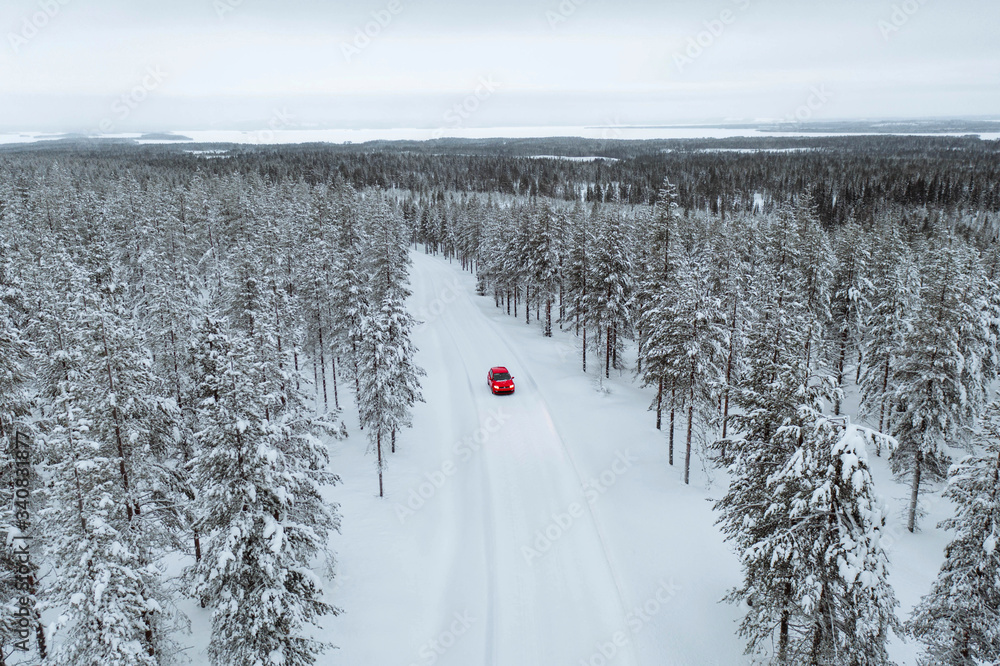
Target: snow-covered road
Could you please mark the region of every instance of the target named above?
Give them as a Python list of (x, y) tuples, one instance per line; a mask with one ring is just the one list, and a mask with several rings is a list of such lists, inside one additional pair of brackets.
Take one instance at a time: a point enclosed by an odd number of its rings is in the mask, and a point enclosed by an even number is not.
[[(484, 539), (487, 593), (482, 614), (485, 620), (484, 664), (555, 664), (596, 637), (607, 635), (625, 624), (626, 608), (599, 524), (590, 509), (583, 481), (532, 375), (530, 365), (480, 311), (468, 293), (455, 288), (455, 268), (419, 254), (415, 256), (414, 286), (415, 306), (427, 322), (418, 342), (422, 349), (435, 350), (434, 370), (442, 369), (454, 390), (450, 392), (451, 408), (441, 417), (450, 419), (454, 442), (464, 433), (473, 433), (473, 442), (485, 440), (476, 461), (473, 484), (480, 488), (481, 528), (470, 531)], [(486, 369), (506, 363), (515, 377), (516, 392), (509, 396), (493, 396), (486, 383)], [(636, 664), (633, 648), (628, 643), (621, 648), (616, 664)], [(482, 434), (475, 436), (480, 423), (485, 425)], [(632, 461), (618, 462), (619, 470)], [(439, 397), (428, 392), (429, 401)]]
[[(595, 391), (595, 377), (580, 372), (572, 335), (557, 331), (554, 339), (543, 338), (532, 314), (532, 327), (501, 314), (489, 299), (475, 295), (473, 278), (448, 261), (413, 252), (411, 311), (423, 322), (414, 332), (419, 364), (429, 372), (423, 383), (425, 401), (414, 412), (414, 428), (401, 434), (386, 477), (387, 497), (379, 500), (372, 456), (363, 456), (364, 434), (352, 428), (351, 438), (339, 444), (331, 467), (346, 480), (330, 496), (343, 504), (344, 528), (337, 541), (339, 577), (331, 596), (347, 612), (328, 621), (329, 637), (340, 649), (332, 655), (334, 663), (388, 665), (453, 664), (457, 666), (731, 664), (741, 663), (741, 647), (734, 635), (736, 610), (717, 601), (736, 580), (739, 567), (717, 533), (704, 487), (682, 485), (678, 469), (667, 466), (663, 437), (644, 408), (648, 398), (626, 380), (611, 382), (612, 392)], [(493, 397), (486, 383), (487, 369), (505, 364), (516, 378), (516, 394)]]

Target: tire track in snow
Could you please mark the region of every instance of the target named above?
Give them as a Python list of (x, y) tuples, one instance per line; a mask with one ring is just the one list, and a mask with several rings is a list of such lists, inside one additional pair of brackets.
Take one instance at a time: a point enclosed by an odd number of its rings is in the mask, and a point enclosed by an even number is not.
[[(484, 547), (484, 558), (488, 574), (486, 583), (485, 626), (484, 642), (485, 664), (492, 666), (497, 664), (497, 648), (495, 639), (497, 619), (496, 598), (496, 542), (493, 517), (495, 513), (489, 476), (486, 472), (484, 457), (477, 454), (477, 460), (480, 471), (482, 494), (483, 512), (490, 520), (482, 520)], [(477, 409), (477, 425), (482, 423), (488, 412), (476, 397), (476, 393), (472, 380), (470, 365), (467, 359), (462, 358), (462, 362), (469, 399)], [(419, 277), (422, 291), (429, 295), (439, 292), (439, 285), (427, 271), (414, 271)], [(440, 343), (445, 336), (451, 341), (450, 350), (458, 350), (462, 356), (461, 347), (450, 326), (437, 325), (434, 330), (439, 333), (443, 332), (444, 336), (436, 335)], [(442, 346), (442, 359), (449, 357)]]
[[(585, 502), (590, 520), (599, 540), (608, 572), (614, 582), (624, 627), (626, 625), (625, 620), (629, 613), (620, 579), (611, 559), (606, 536), (595, 513), (591, 502)], [(538, 383), (534, 379), (520, 355), (516, 350), (510, 348), (513, 356), (524, 370), (538, 394), (540, 400), (555, 432), (560, 446), (580, 484), (581, 489), (586, 488), (586, 483), (581, 472), (564, 439), (551, 417), (551, 411)], [(632, 659), (637, 666), (641, 664), (638, 651), (630, 640)]]

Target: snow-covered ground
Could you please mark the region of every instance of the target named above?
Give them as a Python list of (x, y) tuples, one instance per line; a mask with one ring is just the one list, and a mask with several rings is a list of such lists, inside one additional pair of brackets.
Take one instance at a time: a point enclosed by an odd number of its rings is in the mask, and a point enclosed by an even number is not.
[[(334, 544), (339, 560), (329, 599), (345, 612), (325, 621), (324, 637), (339, 646), (326, 663), (384, 666), (434, 664), (511, 666), (567, 664), (728, 665), (747, 663), (736, 630), (742, 610), (719, 601), (741, 579), (738, 561), (717, 530), (711, 502), (724, 493), (725, 475), (693, 461), (691, 486), (683, 485), (680, 437), (673, 467), (668, 464), (665, 432), (656, 431), (648, 406), (653, 391), (637, 387), (629, 374), (599, 383), (596, 364), (587, 375), (580, 371), (578, 346), (572, 333), (556, 331), (552, 340), (542, 337), (533, 313), (531, 326), (500, 313), (490, 298), (475, 295), (474, 278), (455, 263), (413, 252), (411, 309), (424, 323), (415, 330), (426, 402), (416, 406), (413, 428), (402, 433), (389, 460), (385, 498), (379, 499), (374, 461), (350, 404), (343, 401), (352, 436), (333, 445), (332, 469), (345, 481), (328, 493), (342, 507), (343, 527)], [(904, 618), (935, 577), (947, 536), (932, 528), (950, 509), (944, 501), (929, 495), (923, 533), (909, 535), (902, 515), (908, 489), (892, 479), (883, 459), (871, 456), (876, 482), (892, 509), (888, 537), (894, 584)], [(485, 381), (489, 366), (507, 364), (518, 387), (513, 396), (492, 396)], [(917, 645), (893, 644), (892, 657), (902, 664), (915, 664)]]

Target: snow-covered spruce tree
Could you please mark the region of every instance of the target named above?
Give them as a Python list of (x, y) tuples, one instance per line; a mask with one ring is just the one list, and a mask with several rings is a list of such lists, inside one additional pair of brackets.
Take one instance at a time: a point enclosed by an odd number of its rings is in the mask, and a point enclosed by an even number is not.
[(714, 234), (713, 291), (720, 298), (725, 318), (726, 340), (722, 358), (719, 363), (722, 370), (721, 403), (721, 438), (727, 437), (732, 388), (739, 383), (744, 364), (747, 333), (747, 323), (754, 315), (748, 297), (750, 286), (754, 279), (753, 264), (755, 225), (750, 217), (735, 218), (730, 216), (719, 223), (718, 232)]
[(534, 286), (536, 301), (544, 303), (544, 325), (543, 332), (546, 337), (552, 337), (552, 318), (551, 313), (553, 302), (559, 291), (560, 280), (559, 269), (561, 247), (558, 232), (560, 225), (559, 214), (554, 211), (550, 203), (542, 203), (534, 212), (534, 222), (529, 249), (526, 256), (530, 281)]
[[(834, 374), (839, 389), (844, 390), (846, 368), (849, 362), (859, 357), (869, 310), (872, 285), (867, 275), (871, 256), (868, 248), (870, 240), (859, 224), (852, 220), (838, 229), (834, 247), (837, 263), (833, 277), (832, 300), (831, 306), (832, 316), (829, 328)], [(839, 395), (834, 399), (834, 415), (841, 414), (841, 401)]]
[[(877, 419), (877, 428), (881, 433), (889, 430), (890, 401), (892, 390), (890, 383), (892, 368), (903, 352), (907, 324), (914, 301), (918, 278), (911, 258), (900, 236), (898, 224), (891, 220), (873, 233), (874, 249), (872, 256), (872, 287), (869, 308), (864, 325), (865, 333), (862, 346), (864, 362), (860, 379), (861, 411), (863, 415)], [(880, 448), (876, 448), (876, 454), (881, 455)]]
[(894, 609), (898, 605), (887, 581), (887, 559), (879, 540), (884, 524), (884, 507), (875, 494), (866, 459), (865, 443), (852, 427), (831, 421), (804, 403), (768, 440), (738, 444), (730, 467), (734, 479), (726, 496), (717, 505), (725, 534), (739, 546), (745, 582), (728, 595), (729, 602), (747, 604), (747, 610), (739, 632), (747, 641), (747, 652), (774, 664), (879, 665), (890, 664), (885, 647), (890, 633), (902, 631)]
[(970, 248), (953, 239), (931, 252), (920, 291), (919, 302), (910, 319), (902, 356), (892, 369), (893, 402), (895, 409), (891, 432), (900, 444), (890, 459), (895, 473), (910, 476), (911, 490), (907, 527), (912, 532), (916, 529), (919, 494), (924, 483), (944, 480), (950, 459), (944, 445), (967, 447), (969, 432), (979, 414), (985, 409), (989, 384), (995, 377), (996, 342), (991, 336), (991, 312), (987, 291), (990, 286)]
[(592, 239), (588, 226), (589, 217), (579, 199), (574, 205), (571, 215), (572, 234), (570, 238), (564, 277), (565, 293), (567, 300), (566, 317), (573, 320), (575, 334), (580, 336), (582, 328), (583, 341), (581, 354), (582, 370), (586, 373), (586, 359), (587, 343), (586, 338), (587, 318), (588, 282), (590, 267), (588, 250), (591, 244)]
[(330, 556), (327, 546), (331, 532), (340, 529), (337, 507), (322, 500), (321, 488), (339, 481), (327, 468), (328, 454), (318, 435), (335, 433), (333, 424), (310, 419), (302, 395), (287, 378), (284, 404), (277, 402), (260, 377), (266, 363), (253, 339), (228, 331), (222, 321), (207, 317), (198, 328), (190, 352), (197, 386), (199, 429), (199, 452), (189, 465), (198, 494), (198, 530), (203, 536), (204, 556), (187, 571), (193, 596), (212, 609), (212, 636), (207, 650), (212, 663), (263, 666), (278, 664), (297, 666), (312, 664), (329, 646), (310, 637), (310, 628), (324, 615), (337, 614), (339, 610), (323, 600), (323, 585), (312, 569), (316, 555)]
[(957, 505), (956, 515), (940, 523), (939, 527), (953, 531), (955, 536), (945, 549), (945, 560), (931, 590), (916, 607), (907, 625), (908, 632), (926, 645), (926, 652), (922, 663), (964, 666), (1000, 662), (1000, 524), (1000, 404), (993, 403), (985, 416), (982, 433), (977, 439), (979, 453), (966, 458), (949, 469), (949, 485), (943, 494)]
[(177, 652), (170, 638), (171, 605), (157, 563), (164, 550), (175, 545), (159, 511), (167, 480), (161, 463), (169, 453), (169, 435), (176, 418), (172, 401), (164, 399), (165, 387), (151, 371), (149, 355), (137, 337), (138, 326), (131, 318), (133, 310), (123, 299), (113, 268), (87, 281), (65, 256), (58, 256), (53, 269), (68, 274), (65, 292), (50, 293), (40, 317), (45, 333), (41, 391), (51, 406), (41, 422), (46, 447), (49, 502), (41, 515), (53, 537), (46, 546), (59, 585), (47, 586), (44, 606), (60, 611), (54, 626), (58, 644), (49, 659), (56, 664), (98, 663), (119, 665), (160, 664), (172, 661)]
[(339, 410), (336, 355), (337, 343), (334, 333), (334, 318), (333, 293), (329, 287), (333, 282), (333, 268), (336, 256), (324, 228), (331, 220), (328, 202), (325, 196), (318, 196), (315, 202), (316, 206), (302, 240), (303, 257), (299, 262), (295, 280), (298, 293), (298, 313), (303, 331), (305, 351), (311, 357), (315, 375), (315, 394), (317, 405), (322, 404), (324, 411), (329, 408), (330, 398), (328, 390), (327, 371), (328, 365), (332, 371), (331, 375), (334, 407)]
[(347, 362), (356, 394), (360, 392), (359, 357), (359, 345), (361, 340), (362, 317), (369, 304), (370, 289), (363, 265), (365, 243), (354, 190), (343, 184), (332, 193), (334, 199), (332, 203), (335, 225), (332, 231), (335, 256), (333, 271), (334, 280), (331, 285), (332, 299), (333, 332), (340, 357)]
[[(664, 392), (674, 389), (667, 378), (667, 368), (672, 359), (664, 345), (662, 316), (669, 306), (670, 290), (673, 285), (673, 271), (670, 253), (670, 242), (676, 231), (678, 212), (676, 186), (665, 178), (657, 196), (650, 219), (641, 231), (645, 234), (641, 261), (638, 267), (639, 275), (632, 299), (632, 303), (639, 346), (639, 359), (644, 386), (653, 385), (657, 387), (656, 397), (650, 407), (655, 408), (657, 429), (661, 429)], [(670, 460), (672, 465), (672, 434)]]
[(501, 307), (501, 293), (499, 282), (501, 277), (500, 266), (501, 257), (499, 252), (502, 245), (500, 238), (500, 217), (494, 210), (492, 214), (488, 215), (483, 223), (475, 261), (477, 282), (477, 294), (486, 295), (491, 292), (496, 306)]
[(610, 377), (610, 369), (622, 367), (618, 362), (625, 338), (630, 334), (632, 319), (629, 303), (633, 288), (632, 225), (618, 204), (603, 207), (599, 220), (599, 229), (590, 258), (591, 273), (588, 280), (591, 287), (587, 296), (587, 306), (588, 320), (599, 334), (594, 340), (599, 357), (604, 361), (604, 377)]
[[(807, 367), (830, 367), (830, 350), (824, 347), (824, 334), (831, 320), (831, 298), (834, 281), (833, 266), (834, 253), (827, 235), (820, 226), (816, 204), (808, 194), (793, 206), (797, 227), (797, 298), (804, 307), (807, 319), (805, 333)], [(832, 396), (835, 404), (842, 398), (839, 390)]]
[(670, 373), (671, 388), (683, 388), (687, 413), (684, 482), (689, 484), (693, 433), (696, 415), (703, 429), (711, 422), (724, 376), (720, 364), (727, 335), (721, 301), (712, 293), (711, 276), (713, 270), (711, 248), (705, 235), (693, 230), (692, 234), (682, 234), (679, 245), (672, 307), (668, 309), (660, 323), (664, 328), (662, 345), (675, 371)]
[[(801, 270), (802, 228), (786, 208), (762, 226), (758, 271), (748, 296), (754, 316), (747, 338), (746, 366), (732, 392), (739, 411), (730, 416), (731, 434), (715, 444), (720, 462), (729, 466), (731, 480), (727, 495), (716, 505), (727, 539), (735, 544), (744, 564), (744, 584), (730, 593), (729, 601), (749, 603), (740, 634), (748, 639), (748, 652), (771, 658), (772, 663), (841, 663), (829, 653), (868, 642), (867, 651), (859, 651), (859, 663), (884, 663), (884, 636), (894, 624), (891, 595), (884, 585), (884, 563), (875, 539), (863, 536), (881, 528), (881, 515), (876, 515), (867, 471), (859, 464), (863, 451), (850, 441), (842, 442), (842, 427), (821, 416), (820, 410), (835, 392), (833, 377), (817, 372), (810, 358), (818, 318), (809, 306), (809, 273)], [(853, 562), (853, 568), (840, 568), (840, 560)], [(828, 483), (829, 495), (814, 493)], [(851, 578), (855, 569), (869, 572)], [(792, 483), (799, 471), (804, 480)], [(846, 478), (842, 469), (853, 470)]]
[(367, 429), (370, 443), (376, 454), (380, 498), (384, 493), (383, 475), (386, 443), (394, 452), (397, 430), (410, 425), (412, 406), (422, 400), (419, 377), (426, 373), (414, 363), (416, 351), (411, 339), (415, 321), (405, 308), (405, 300), (409, 296), (407, 267), (409, 262), (407, 241), (399, 219), (384, 200), (377, 198), (369, 203), (368, 214), (370, 242), (366, 265), (372, 290), (372, 307), (363, 314), (359, 364), (361, 388), (357, 398), (362, 426)]

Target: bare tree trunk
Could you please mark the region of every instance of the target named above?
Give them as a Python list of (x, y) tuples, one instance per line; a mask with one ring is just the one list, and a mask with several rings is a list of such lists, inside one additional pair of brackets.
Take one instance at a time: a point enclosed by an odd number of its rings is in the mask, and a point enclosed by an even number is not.
[(547, 337), (552, 337), (551, 313), (552, 309), (552, 301), (551, 296), (547, 296), (545, 304), (545, 314), (544, 335)]
[(606, 333), (606, 338), (605, 342), (606, 346), (605, 371), (605, 377), (609, 378), (610, 374), (611, 352), (612, 343), (611, 341), (612, 329), (608, 325)]
[(563, 330), (563, 323), (565, 319), (564, 289), (562, 282), (561, 281), (559, 286), (558, 305), (560, 330)]
[(789, 639), (790, 612), (787, 606), (788, 600), (791, 596), (791, 584), (786, 582), (785, 585), (785, 592), (784, 605), (781, 616), (779, 632), (778, 659), (777, 663), (783, 666), (788, 663), (787, 655)]
[(923, 455), (923, 451), (918, 451), (915, 457), (915, 460), (911, 490), (911, 496), (909, 505), (907, 529), (912, 533), (915, 531), (917, 506), (918, 504), (918, 498), (921, 479)]
[(616, 368), (616, 369), (620, 367), (618, 362), (617, 353), (617, 323), (613, 327), (611, 338), (611, 348), (612, 360), (611, 365)]
[(582, 369), (584, 373), (586, 373), (587, 367), (587, 339), (586, 341), (587, 330), (586, 323), (583, 327), (582, 346)]
[(319, 351), (320, 373), (322, 384), (322, 388), (324, 404), (324, 412), (328, 410), (328, 399), (326, 379), (326, 369), (324, 349), (323, 338), (323, 331), (322, 326), (318, 326), (318, 343)]
[(525, 320), (526, 324), (530, 324), (530, 286), (526, 286), (525, 291)]
[(668, 454), (668, 461), (671, 466), (674, 464), (674, 445), (675, 423), (676, 391), (675, 383), (672, 380), (670, 406), (670, 426)]
[(379, 498), (384, 497), (383, 482), (383, 466), (381, 442), (381, 430), (378, 430), (376, 437), (377, 441), (377, 460), (379, 483)]
[(183, 407), (181, 384), (179, 373), (179, 365), (176, 344), (176, 337), (172, 326), (169, 332), (173, 365), (173, 370), (176, 398), (178, 408)]
[(692, 364), (690, 379), (690, 391), (688, 409), (686, 444), (685, 463), (684, 480), (685, 484), (689, 484), (690, 465), (692, 442), (693, 416), (695, 392), (694, 388), (695, 376), (695, 369)]
[(727, 361), (725, 380), (726, 385), (724, 391), (722, 421), (722, 429), (721, 438), (725, 439), (727, 431), (731, 380), (735, 354), (735, 343), (736, 337), (735, 333), (737, 326), (737, 313), (738, 301), (734, 296), (734, 307), (730, 332), (729, 351)]
[[(126, 454), (121, 432), (120, 416), (117, 407), (117, 400), (112, 404), (112, 412), (117, 448), (119, 456), (119, 469), (125, 495), (125, 504), (127, 520), (131, 522), (133, 515), (139, 513), (138, 506), (132, 507), (129, 478), (126, 467)], [(102, 319), (101, 328), (102, 340), (106, 361), (106, 367), (109, 385), (109, 391), (112, 395), (115, 391), (110, 359), (110, 351), (107, 343), (105, 325)]]
[(637, 331), (637, 360), (636, 373), (640, 375), (642, 374), (642, 368), (643, 346), (642, 342), (643, 340), (643, 332), (640, 327)]
[[(846, 356), (848, 335), (846, 327), (842, 332), (839, 357), (837, 363), (837, 386), (842, 392), (844, 384), (844, 372), (846, 361)], [(834, 415), (839, 415), (841, 412), (841, 400), (838, 394), (834, 402)]]
[(331, 354), (332, 374), (333, 390), (335, 405), (335, 409), (339, 410), (339, 403), (338, 390), (336, 358), (335, 354)]
[(394, 453), (396, 452), (396, 430), (394, 427), (391, 431), (391, 452)]
[(663, 383), (662, 375), (658, 381), (656, 416), (656, 427), (659, 431), (661, 429), (662, 415), (662, 405)]
[(891, 356), (887, 356), (884, 367), (881, 395), (882, 394), (879, 427), (881, 432), (883, 432), (886, 425), (884, 421), (885, 415), (885, 410), (886, 398), (891, 362)]
[(318, 410), (319, 397), (320, 385), (319, 383), (317, 361), (314, 358), (312, 362), (314, 373), (314, 407)]

